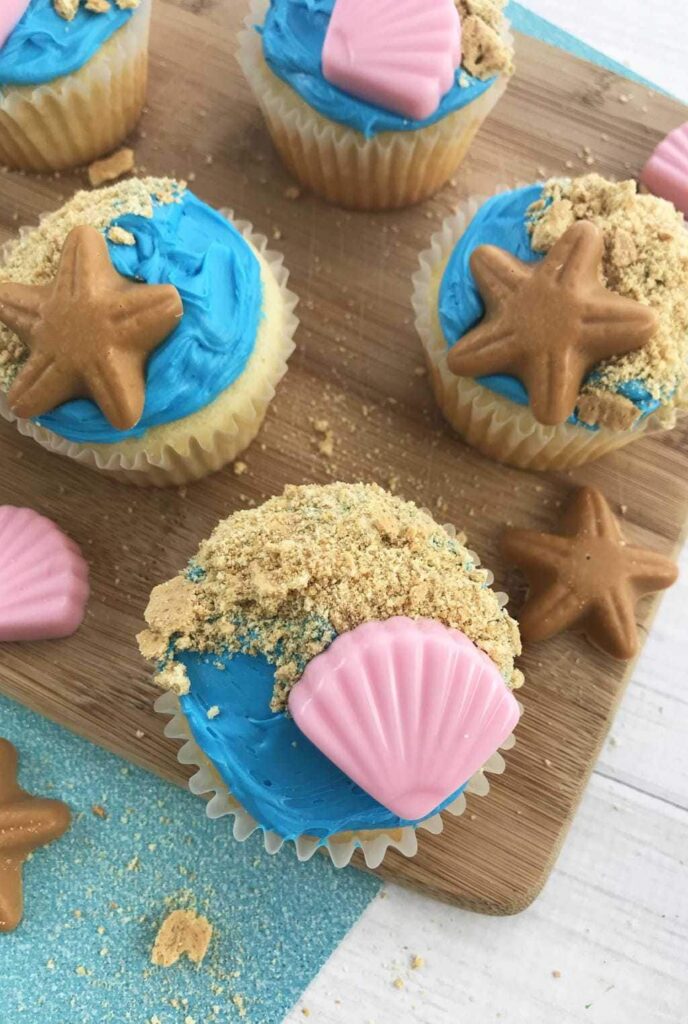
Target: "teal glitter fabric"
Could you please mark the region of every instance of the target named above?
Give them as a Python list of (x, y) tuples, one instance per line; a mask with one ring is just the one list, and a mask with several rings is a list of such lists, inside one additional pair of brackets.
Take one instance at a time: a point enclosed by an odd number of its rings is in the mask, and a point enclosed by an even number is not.
[[(25, 919), (16, 932), (0, 935), (0, 1024), (155, 1024), (184, 1024), (187, 1017), (196, 1024), (278, 1024), (380, 888), (377, 879), (350, 869), (338, 872), (323, 856), (301, 865), (290, 848), (273, 857), (265, 854), (259, 835), (239, 844), (231, 836), (231, 818), (208, 821), (198, 798), (120, 760), (0, 696), (0, 734), (16, 745), (20, 755), (19, 782), (28, 792), (64, 799), (73, 811), (73, 827), (59, 842), (37, 851), (24, 868)], [(158, 927), (171, 910), (188, 906), (207, 916), (216, 930), (208, 953), (200, 968), (184, 958), (168, 969), (153, 967), (149, 956)], [(94, 805), (105, 809), (106, 819), (92, 812)]]

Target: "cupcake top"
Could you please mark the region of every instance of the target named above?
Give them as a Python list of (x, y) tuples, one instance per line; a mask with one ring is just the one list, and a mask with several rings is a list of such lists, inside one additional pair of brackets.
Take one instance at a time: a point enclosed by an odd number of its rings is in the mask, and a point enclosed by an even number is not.
[(0, 42), (0, 89), (5, 85), (36, 85), (48, 82), (76, 71), (86, 64), (111, 36), (128, 22), (141, 0), (112, 0), (111, 4), (98, 0), (88, 0), (84, 3), (77, 0), (29, 0), (27, 9), (4, 43)]
[[(55, 280), (67, 239), (75, 228), (92, 227), (103, 235), (114, 270), (127, 279), (152, 286), (174, 286), (181, 300), (184, 313), (147, 361), (144, 411), (134, 427), (118, 430), (91, 398), (75, 398), (36, 418), (36, 422), (71, 441), (82, 443), (112, 443), (143, 435), (151, 428), (189, 416), (208, 405), (241, 375), (254, 350), (262, 314), (263, 292), (260, 261), (254, 249), (227, 219), (194, 196), (181, 181), (148, 178), (127, 180), (106, 189), (79, 192), (63, 208), (43, 218), (39, 226), (8, 247), (0, 272), (0, 284), (45, 285)], [(0, 390), (8, 392), (20, 375), (29, 354), (18, 335), (0, 321)]]
[[(448, 346), (460, 349), (461, 339), (481, 321), (486, 310), (470, 262), (478, 246), (492, 245), (528, 264), (540, 262), (575, 224), (582, 221), (593, 223), (603, 236), (600, 280), (610, 292), (655, 311), (657, 325), (649, 341), (634, 350), (601, 361), (583, 380), (575, 410), (568, 421), (589, 428), (627, 429), (661, 408), (670, 418), (686, 382), (688, 351), (688, 237), (681, 217), (671, 204), (651, 196), (638, 194), (635, 181), (612, 183), (593, 173), (577, 179), (556, 179), (501, 194), (488, 201), (477, 213), (454, 249), (441, 283), (439, 303), (440, 324)], [(484, 386), (520, 405), (528, 405), (529, 395), (522, 381), (506, 372), (478, 378)]]
[(401, 820), (363, 793), (302, 736), (286, 709), (290, 693), (311, 663), (341, 637), (365, 623), (385, 622), (397, 616), (432, 620), (460, 631), (497, 667), (508, 689), (522, 685), (522, 674), (513, 664), (520, 651), (519, 629), (489, 585), (492, 577), (454, 532), (435, 523), (429, 514), (373, 485), (292, 486), (257, 509), (237, 512), (219, 525), (181, 574), (154, 590), (146, 614), (148, 629), (138, 637), (143, 655), (158, 664), (157, 684), (178, 694), (197, 741), (216, 766), (234, 794), (263, 826), (290, 837), (307, 832), (322, 836), (346, 829), (398, 826)]
[[(488, 89), (499, 74), (511, 74), (513, 53), (503, 12), (506, 0), (457, 0), (461, 23), (456, 18), (456, 37), (453, 41), (443, 23), (434, 33), (430, 21), (442, 0), (380, 4), (373, 7), (365, 0), (272, 0), (261, 30), (265, 59), (271, 70), (323, 117), (357, 130), (369, 138), (383, 132), (414, 131), (429, 126), (470, 103)], [(414, 76), (416, 96), (428, 66), (434, 76), (447, 60), (451, 60), (448, 77), (440, 75), (439, 101), (428, 116), (416, 117), (400, 112), (395, 101), (403, 91), (404, 75)], [(355, 93), (339, 86), (342, 81), (366, 83)], [(361, 40), (348, 38), (351, 33), (362, 33)], [(371, 102), (369, 95), (389, 98)], [(349, 62), (347, 54), (356, 53), (356, 61)], [(334, 71), (344, 71), (343, 78)], [(330, 34), (331, 22), (336, 31)]]

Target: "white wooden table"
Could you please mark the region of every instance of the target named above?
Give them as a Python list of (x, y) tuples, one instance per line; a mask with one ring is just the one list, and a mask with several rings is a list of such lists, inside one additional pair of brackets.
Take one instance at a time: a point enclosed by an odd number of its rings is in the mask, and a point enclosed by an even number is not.
[[(688, 548), (681, 559), (682, 578), (664, 602), (560, 860), (542, 896), (525, 915), (506, 919), (485, 918), (447, 907), (389, 885), (361, 919), (289, 1016), (288, 1023), (341, 1024), (485, 1024), (496, 1020), (513, 1024), (688, 1024), (688, 612)], [(688, 102), (688, 0), (525, 0), (531, 9)], [(425, 959), (422, 968), (410, 969), (414, 954)]]

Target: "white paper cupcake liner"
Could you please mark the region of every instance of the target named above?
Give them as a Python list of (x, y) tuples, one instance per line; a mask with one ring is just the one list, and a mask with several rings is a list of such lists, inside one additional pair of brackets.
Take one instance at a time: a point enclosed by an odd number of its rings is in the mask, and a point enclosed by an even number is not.
[[(425, 200), (447, 183), (465, 156), (475, 135), (506, 89), (509, 80), (503, 75), (475, 100), (431, 126), (412, 132), (385, 132), (369, 140), (355, 130), (328, 120), (312, 108), (290, 87), (273, 74), (264, 59), (261, 38), (254, 26), (263, 24), (269, 7), (268, 0), (251, 0), (250, 10), (239, 38), (238, 59), (261, 108), (273, 140), (285, 164), (303, 185), (333, 204), (357, 210), (380, 210), (401, 208)], [(509, 44), (514, 42), (506, 27), (503, 35)]]
[[(188, 786), (193, 794), (209, 797), (206, 807), (206, 814), (211, 820), (230, 815), (234, 817), (233, 834), (237, 841), (243, 842), (259, 829), (263, 832), (265, 849), (270, 854), (276, 854), (286, 842), (279, 835), (263, 828), (232, 795), (217, 771), (193, 738), (189, 724), (181, 709), (178, 697), (171, 693), (164, 693), (154, 704), (155, 712), (170, 718), (164, 730), (165, 737), (182, 742), (176, 757), (182, 765), (194, 765), (199, 770), (189, 779)], [(326, 849), (335, 867), (341, 868), (348, 865), (357, 849), (361, 850), (367, 866), (372, 869), (379, 867), (389, 849), (395, 849), (407, 857), (414, 857), (418, 850), (417, 829), (423, 829), (437, 836), (444, 830), (441, 814), (435, 814), (418, 825), (389, 830), (379, 830), (332, 836), (325, 841), (305, 835), (293, 840), (299, 861), (307, 861), (320, 849)], [(482, 797), (488, 795), (490, 787), (486, 774), (502, 774), (507, 766), (502, 755), (498, 750), (491, 756), (482, 769), (472, 776), (463, 792), (444, 812), (458, 817), (463, 814), (467, 805), (465, 794)], [(513, 733), (499, 749), (507, 751), (515, 745)]]
[(38, 172), (49, 172), (75, 167), (89, 162), (114, 150), (132, 130), (140, 117), (146, 96), (151, 0), (144, 0), (128, 22), (113, 35), (83, 67), (73, 73), (37, 86), (0, 86), (0, 164), (16, 169)]
[[(528, 407), (522, 407), (490, 391), (471, 378), (458, 377), (449, 370), (447, 363), (449, 350), (442, 332), (438, 312), (438, 293), (443, 272), (454, 249), (478, 210), (490, 197), (470, 197), (460, 203), (455, 213), (445, 220), (439, 231), (432, 236), (430, 248), (421, 253), (419, 270), (413, 276), (413, 303), (416, 327), (425, 353), (436, 398), (447, 420), (468, 444), (492, 459), (521, 468), (534, 470), (569, 469), (585, 464), (641, 438), (649, 432), (669, 429), (674, 425), (677, 409), (663, 407), (631, 429), (616, 431), (604, 426), (594, 432), (568, 423), (553, 427), (540, 425)], [(513, 190), (507, 186), (499, 186), (493, 195)]]
[[(115, 479), (141, 486), (177, 486), (194, 481), (219, 470), (243, 452), (258, 434), (277, 386), (287, 370), (287, 362), (295, 347), (293, 338), (299, 322), (295, 314), (298, 298), (287, 286), (289, 274), (284, 265), (282, 255), (269, 250), (267, 237), (255, 232), (251, 223), (235, 220), (232, 211), (222, 210), (223, 214), (264, 259), (278, 286), (282, 297), (284, 324), (277, 340), (278, 351), (269, 351), (270, 368), (258, 375), (251, 393), (227, 410), (222, 409), (223, 398), (232, 389), (242, 389), (242, 376), (202, 411), (204, 418), (211, 417), (213, 426), (203, 425), (201, 438), (195, 430), (195, 414), (171, 425), (180, 436), (171, 443), (154, 440), (156, 433), (166, 428), (152, 428), (150, 450), (146, 448), (147, 435), (138, 442), (134, 451), (128, 450), (128, 443), (90, 446), (69, 441), (29, 420), (17, 418), (10, 410), (6, 395), (0, 391), (0, 415), (15, 423), (20, 433), (33, 439), (49, 451), (72, 459), (85, 466), (108, 474)], [(179, 429), (180, 424), (188, 424), (188, 431)], [(22, 228), (21, 235), (34, 229)]]

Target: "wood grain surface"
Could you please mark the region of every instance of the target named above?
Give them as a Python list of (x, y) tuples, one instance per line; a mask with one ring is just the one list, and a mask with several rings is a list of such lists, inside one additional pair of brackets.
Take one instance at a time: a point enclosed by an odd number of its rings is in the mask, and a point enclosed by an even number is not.
[[(275, 240), (292, 272), (291, 285), (302, 298), (297, 351), (260, 437), (247, 454), (248, 471), (239, 477), (230, 469), (184, 491), (138, 491), (49, 455), (6, 423), (0, 424), (0, 502), (31, 506), (53, 518), (83, 546), (92, 567), (93, 595), (86, 623), (74, 639), (47, 644), (4, 645), (0, 655), (0, 689), (108, 748), (179, 783), (187, 776), (151, 707), (155, 694), (134, 642), (151, 587), (177, 572), (219, 518), (250, 502), (260, 502), (290, 482), (373, 479), (463, 528), (518, 610), (522, 581), (500, 564), (496, 549), (504, 523), (552, 530), (574, 484), (599, 485), (616, 508), (625, 507), (628, 537), (667, 553), (676, 549), (688, 515), (687, 427), (644, 440), (624, 452), (572, 474), (539, 476), (497, 466), (464, 447), (444, 425), (433, 403), (413, 326), (409, 283), (420, 251), (460, 197), (552, 174), (596, 170), (615, 177), (634, 175), (659, 137), (687, 117), (682, 105), (634, 86), (632, 102), (623, 102), (629, 85), (614, 75), (529, 39), (518, 37), (519, 72), (451, 187), (425, 206), (399, 214), (376, 216), (345, 214), (305, 195), (294, 201), (285, 194), (292, 183), (274, 156), (253, 99), (231, 54), (244, 7), (229, 0), (193, 3), (158, 0), (154, 14), (150, 106), (134, 139), (140, 170), (194, 178), (193, 190), (213, 205), (231, 207)], [(391, 853), (380, 873), (466, 907), (490, 913), (517, 913), (536, 897), (560, 848), (627, 680), (627, 666), (616, 664), (570, 635), (528, 650), (521, 662), (528, 681), (522, 695), (525, 711), (505, 776), (494, 780), (489, 799), (474, 798), (462, 819), (448, 819), (441, 837), (421, 836), (420, 854), (412, 862)], [(82, 173), (41, 179), (9, 173), (0, 177), (0, 243), (62, 201), (86, 181)], [(328, 419), (335, 439), (332, 458), (320, 454), (314, 419)], [(638, 613), (642, 628), (648, 629), (654, 605), (647, 601)]]

